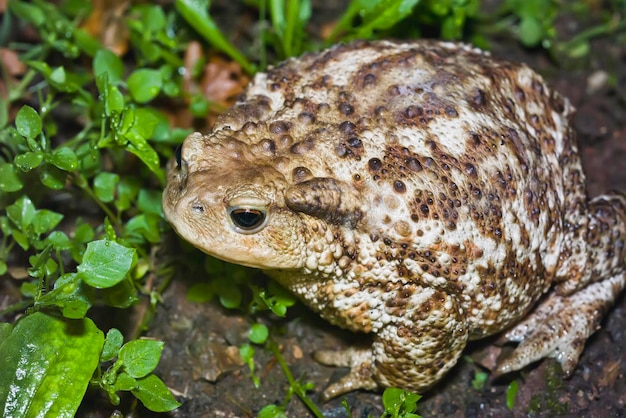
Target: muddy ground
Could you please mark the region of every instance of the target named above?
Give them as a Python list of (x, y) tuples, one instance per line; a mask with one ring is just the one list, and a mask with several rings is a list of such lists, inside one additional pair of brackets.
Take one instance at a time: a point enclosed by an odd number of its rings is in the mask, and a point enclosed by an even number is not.
[[(157, 373), (178, 393), (183, 405), (171, 415), (181, 417), (254, 417), (264, 405), (283, 402), (288, 385), (279, 365), (270, 353), (259, 348), (255, 363), (261, 386), (254, 388), (247, 366), (233, 364), (237, 346), (246, 341), (250, 318), (222, 308), (216, 300), (202, 304), (188, 302), (185, 291), (193, 284), (206, 280), (198, 273), (192, 274), (184, 270), (167, 290), (148, 331), (147, 336), (165, 340), (166, 346)], [(555, 361), (544, 360), (522, 371), (493, 381), (489, 379), (481, 390), (472, 387), (475, 374), (486, 370), (463, 358), (440, 384), (426, 394), (419, 404), (421, 416), (479, 417), (558, 416), (623, 417), (626, 398), (626, 300), (623, 294), (605, 319), (600, 330), (590, 339), (572, 378), (563, 381)], [(499, 56), (525, 62), (545, 76), (554, 87), (572, 101), (578, 110), (574, 121), (587, 174), (590, 194), (594, 195), (610, 189), (626, 189), (626, 53), (624, 45), (610, 36), (593, 41), (590, 55), (582, 60), (555, 63), (543, 49), (524, 50), (515, 42), (505, 38), (493, 40), (493, 52)], [(293, 374), (315, 384), (315, 390), (309, 394), (321, 407), (326, 417), (347, 417), (341, 398), (324, 404), (319, 403), (318, 395), (324, 387), (348, 371), (323, 366), (314, 362), (310, 355), (317, 349), (341, 348), (363, 338), (330, 326), (302, 307), (290, 309), (288, 319), (261, 317), (267, 324), (284, 330), (276, 339)], [(382, 410), (380, 394), (359, 391), (345, 396), (354, 417), (380, 416)], [(213, 9), (217, 21), (225, 27), (240, 28), (247, 23), (235, 2), (217, 2)], [(593, 24), (574, 16), (566, 16), (557, 22), (559, 37), (566, 38)], [(492, 339), (469, 344), (466, 354), (475, 358), (492, 355), (499, 350)], [(321, 6), (314, 11), (315, 21), (310, 28), (314, 32), (338, 14)], [(306, 417), (311, 415), (296, 397), (288, 405), (288, 417)], [(513, 410), (506, 407), (506, 389), (513, 379), (520, 383)], [(183, 252), (180, 241), (171, 234), (162, 251), (167, 256)], [(200, 264), (204, 255), (185, 249), (186, 264)], [(107, 417), (112, 409), (103, 402), (103, 412)]]

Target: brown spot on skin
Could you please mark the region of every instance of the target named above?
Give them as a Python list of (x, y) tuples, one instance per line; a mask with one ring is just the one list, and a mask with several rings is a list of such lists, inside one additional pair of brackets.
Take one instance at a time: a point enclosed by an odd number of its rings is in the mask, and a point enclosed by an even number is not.
[(376, 76), (373, 74), (370, 73), (365, 76), (361, 85), (362, 87), (366, 87), (371, 85), (375, 85), (376, 83)]
[(382, 167), (382, 163), (380, 159), (376, 158), (373, 158), (368, 161), (368, 167), (370, 171), (371, 172), (375, 172), (381, 169)]
[(454, 118), (458, 117), (458, 113), (456, 109), (452, 107), (446, 107), (445, 111), (446, 115), (452, 118)]
[(414, 172), (419, 172), (423, 170), (423, 168), (421, 164), (417, 158), (408, 158), (406, 161), (406, 165), (408, 169)]
[(273, 140), (269, 139), (263, 139), (260, 144), (263, 151), (270, 154), (275, 154), (276, 152), (276, 144)]
[(341, 103), (339, 106), (339, 110), (343, 115), (348, 116), (352, 115), (354, 112), (354, 108), (351, 104), (347, 103)]
[(294, 183), (299, 183), (310, 179), (314, 177), (312, 173), (308, 168), (304, 167), (296, 167), (295, 169), (294, 167), (292, 174), (292, 178)]
[(308, 112), (301, 112), (298, 116), (298, 122), (303, 125), (310, 125), (314, 124), (316, 119), (314, 115), (312, 113)]
[(291, 123), (283, 121), (275, 121), (271, 123), (270, 122), (269, 128), (270, 132), (276, 135), (280, 135), (285, 134), (289, 131), (291, 127)]
[(480, 110), (487, 105), (487, 100), (486, 93), (482, 89), (476, 88), (471, 96), (467, 100), (471, 107), (476, 110)]
[(393, 184), (394, 191), (401, 194), (406, 192), (406, 188), (405, 183), (399, 180), (396, 180)]
[(348, 145), (353, 148), (361, 148), (362, 146), (362, 142), (359, 138), (355, 137), (352, 137), (348, 139)]
[(311, 138), (309, 138), (302, 141), (298, 142), (294, 144), (290, 147), (290, 152), (293, 154), (298, 155), (302, 155), (306, 154), (312, 150), (315, 146), (315, 141)]
[(357, 127), (352, 122), (348, 121), (344, 121), (338, 126), (339, 131), (347, 135), (351, 135), (357, 132)]

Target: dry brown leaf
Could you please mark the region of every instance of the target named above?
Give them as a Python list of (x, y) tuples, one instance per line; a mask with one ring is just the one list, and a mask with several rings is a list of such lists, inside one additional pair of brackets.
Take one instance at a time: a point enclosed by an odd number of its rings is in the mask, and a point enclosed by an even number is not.
[(225, 107), (229, 107), (233, 105), (237, 96), (242, 93), (244, 88), (248, 84), (249, 79), (243, 72), (239, 64), (232, 61), (228, 61), (221, 57), (216, 55), (210, 57), (208, 62), (205, 67), (203, 76), (201, 82), (201, 91), (204, 97), (211, 101), (219, 104)]
[(0, 0), (0, 13), (2, 13), (6, 11), (8, 6), (8, 0)]
[(128, 49), (129, 32), (124, 19), (124, 13), (130, 4), (129, 0), (92, 0), (93, 11), (83, 23), (82, 28), (95, 38), (99, 40), (102, 45), (121, 57)]
[[(243, 91), (249, 80), (237, 63), (226, 59), (219, 55), (213, 54), (205, 58), (201, 45), (196, 42), (191, 42), (186, 50), (184, 60), (185, 73), (183, 87), (183, 91), (190, 96), (199, 94), (214, 104), (211, 109), (206, 121), (206, 127), (211, 126), (220, 113), (234, 104), (237, 98)], [(204, 58), (208, 61), (203, 67), (199, 78), (193, 78), (194, 70)], [(189, 123), (192, 115), (183, 113), (174, 116), (177, 122), (185, 119)], [(190, 126), (188, 125), (180, 125), (175, 126)]]
[(0, 48), (0, 64), (3, 68), (3, 71), (7, 74), (14, 77), (22, 75), (26, 72), (27, 68), (19, 59), (18, 55), (15, 51), (8, 49), (4, 48)]

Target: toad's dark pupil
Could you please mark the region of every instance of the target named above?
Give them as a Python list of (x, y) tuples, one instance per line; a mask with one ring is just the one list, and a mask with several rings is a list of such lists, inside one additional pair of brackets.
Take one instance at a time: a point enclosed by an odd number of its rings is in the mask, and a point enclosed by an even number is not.
[(259, 210), (253, 209), (235, 209), (230, 214), (232, 221), (240, 228), (244, 230), (250, 230), (255, 228), (261, 225), (265, 219), (265, 213)]
[(178, 145), (175, 151), (175, 156), (177, 164), (177, 166), (179, 169), (182, 165), (182, 146)]

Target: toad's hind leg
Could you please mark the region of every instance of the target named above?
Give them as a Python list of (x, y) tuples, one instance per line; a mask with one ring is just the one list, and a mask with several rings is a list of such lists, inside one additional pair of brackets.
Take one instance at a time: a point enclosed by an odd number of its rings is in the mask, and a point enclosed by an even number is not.
[(511, 355), (498, 365), (497, 373), (500, 374), (516, 370), (544, 357), (556, 357), (561, 364), (566, 376), (571, 375), (583, 350), (587, 338), (596, 331), (604, 315), (614, 302), (619, 293), (626, 287), (625, 261), (626, 257), (626, 198), (621, 194), (601, 196), (592, 200), (586, 209), (588, 215), (578, 214), (582, 221), (576, 225), (569, 223), (569, 236), (565, 237), (564, 251), (557, 276), (557, 283), (551, 294), (532, 311), (528, 317), (505, 334), (505, 340), (521, 343)]
[(350, 349), (340, 352), (323, 351), (316, 353), (315, 359), (324, 364), (351, 367), (350, 373), (338, 382), (330, 385), (324, 392), (322, 397), (326, 400), (356, 389), (370, 389), (396, 387), (418, 392), (427, 389), (439, 380), (457, 361), (468, 340), (468, 328), (465, 323), (463, 312), (453, 296), (431, 289), (421, 289), (412, 294), (412, 300), (405, 302), (409, 309), (399, 316), (389, 316), (387, 323), (375, 333), (371, 348), (363, 349)]

